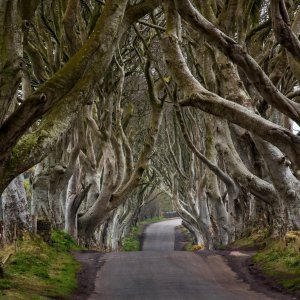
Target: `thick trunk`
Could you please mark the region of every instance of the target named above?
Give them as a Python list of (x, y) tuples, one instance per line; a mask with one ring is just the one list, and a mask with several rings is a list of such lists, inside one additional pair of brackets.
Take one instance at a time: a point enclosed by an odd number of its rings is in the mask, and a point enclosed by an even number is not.
[[(197, 244), (200, 245), (207, 245), (207, 240), (205, 241), (202, 234), (199, 231), (194, 225), (184, 220), (183, 219), (183, 224), (194, 236)], [(209, 247), (206, 248), (209, 249)]]
[(218, 129), (218, 139), (217, 148), (226, 165), (227, 171), (232, 178), (242, 187), (266, 203), (271, 204), (277, 202), (277, 194), (272, 184), (268, 182), (263, 180), (249, 171), (244, 164), (236, 150), (232, 141), (230, 131), (228, 127), (228, 124), (223, 121)]
[(62, 186), (60, 186), (57, 182), (53, 181), (50, 180), (50, 185), (48, 197), (50, 213), (50, 218), (52, 225), (56, 228), (62, 228), (63, 218), (62, 207), (61, 209), (60, 199), (62, 191), (61, 190)]
[[(253, 138), (259, 151), (262, 155), (266, 164), (273, 184), (278, 194), (278, 201), (276, 206), (273, 207), (276, 214), (275, 218), (276, 220), (276, 230), (280, 229), (278, 233), (282, 236), (287, 229), (298, 230), (300, 229), (300, 182), (294, 175), (290, 167), (291, 163), (287, 159), (281, 152), (280, 150), (269, 143), (253, 135)], [(287, 212), (287, 217), (285, 214), (285, 209)], [(285, 227), (288, 225), (289, 228)], [(288, 224), (286, 224), (287, 220)]]
[[(216, 244), (227, 244), (230, 239), (233, 232), (233, 228), (229, 228), (229, 223), (228, 212), (227, 212), (221, 197), (217, 175), (208, 170), (207, 175), (207, 180), (206, 187), (208, 199), (211, 206), (211, 217), (213, 221), (216, 241), (215, 240)], [(206, 156), (213, 164), (217, 165), (217, 152), (215, 147), (216, 143), (216, 137), (213, 120), (209, 117), (207, 117), (206, 134)]]
[(49, 182), (49, 176), (47, 164), (47, 159), (37, 165), (35, 168), (34, 177), (33, 175), (32, 194), (31, 210), (32, 220), (32, 228), (34, 233), (38, 232), (37, 231), (37, 221), (39, 217), (50, 219), (50, 214), (49, 216), (50, 211), (48, 198)]
[(61, 142), (58, 148), (49, 158), (49, 187), (48, 196), (51, 219), (53, 226), (62, 229), (64, 226), (64, 220), (66, 201), (68, 184), (73, 173), (75, 168), (81, 146), (81, 142), (76, 140), (77, 133), (76, 128), (73, 133), (76, 145), (73, 147), (71, 153), (69, 154), (65, 152), (61, 151), (60, 147), (68, 147), (70, 143), (73, 144), (67, 136), (64, 141)]
[(175, 189), (173, 192), (175, 196), (173, 198), (173, 204), (176, 210), (184, 221), (188, 224), (188, 226), (192, 231), (198, 241), (200, 241), (204, 244), (205, 248), (210, 250), (214, 248), (215, 244), (214, 223), (213, 225), (212, 220), (210, 214), (206, 195), (204, 189), (205, 183), (197, 181), (195, 183), (192, 178), (191, 183), (192, 187), (183, 189), (187, 192), (184, 196), (184, 201), (179, 198), (178, 193), (178, 188), (175, 182)]
[(77, 213), (78, 209), (75, 204), (76, 195), (68, 195), (67, 200), (66, 208), (65, 223), (65, 231), (69, 234), (75, 238), (77, 238)]
[(105, 249), (111, 250), (112, 251), (116, 251), (120, 248), (120, 244), (122, 240), (122, 237), (126, 236), (128, 233), (130, 228), (128, 225), (130, 224), (132, 216), (133, 216), (133, 211), (128, 210), (128, 205), (126, 204), (122, 205), (116, 209), (110, 219), (108, 220), (105, 242)]
[(29, 230), (30, 226), (30, 217), (26, 195), (26, 192), (23, 183), (23, 177), (24, 176), (20, 175), (12, 181), (3, 193), (2, 198), (3, 221), (4, 223), (4, 240), (7, 242), (12, 242), (14, 238), (15, 228), (16, 228), (18, 234), (25, 230)]
[(26, 65), (22, 60), (22, 48), (21, 44), (22, 40), (21, 21), (20, 16), (18, 13), (18, 0), (3, 0), (0, 4), (0, 24), (1, 28), (0, 39), (0, 75), (1, 79), (0, 88), (0, 126), (2, 125), (6, 117), (11, 104), (15, 98), (16, 92), (21, 80), (21, 69)]
[(95, 202), (84, 214), (84, 215), (79, 218), (79, 235), (82, 237), (88, 237), (92, 236), (97, 227), (104, 221), (110, 211), (107, 207), (109, 203), (115, 188), (112, 182), (111, 178), (113, 178), (113, 169), (112, 164), (109, 157), (106, 157), (106, 163), (104, 169), (103, 182), (100, 194)]
[(78, 163), (72, 176), (68, 184), (67, 192), (66, 196), (65, 215), (65, 231), (71, 235), (76, 239), (78, 235), (78, 224), (77, 217), (80, 205), (85, 200), (90, 189), (92, 185), (88, 185), (88, 186), (82, 190), (81, 189), (80, 178), (81, 180), (81, 172), (79, 163)]

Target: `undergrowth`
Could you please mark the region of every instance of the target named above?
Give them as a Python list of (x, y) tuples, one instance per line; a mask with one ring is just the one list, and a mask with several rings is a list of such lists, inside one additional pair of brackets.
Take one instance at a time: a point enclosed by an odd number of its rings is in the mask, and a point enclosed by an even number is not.
[(146, 225), (157, 222), (165, 220), (165, 218), (161, 217), (155, 217), (153, 218), (147, 219), (140, 222), (135, 226), (132, 227), (130, 232), (122, 241), (122, 250), (127, 252), (134, 251), (139, 251), (141, 250), (140, 237), (142, 234)]
[(240, 238), (236, 240), (232, 243), (227, 248), (233, 249), (246, 250), (258, 250), (262, 249), (266, 247), (266, 241), (267, 241), (270, 234), (268, 229), (267, 228), (261, 229), (263, 228), (253, 228), (252, 231), (245, 236)]
[(298, 238), (292, 240), (288, 240), (287, 238), (283, 241), (269, 241), (265, 249), (261, 250), (255, 255), (253, 259), (254, 261), (262, 271), (267, 276), (272, 278), (281, 285), (285, 288), (292, 291), (300, 290), (300, 233)]
[(136, 226), (132, 227), (130, 232), (128, 236), (123, 239), (122, 244), (122, 250), (125, 251), (139, 251), (140, 249), (140, 240), (139, 236), (141, 235), (143, 231), (143, 227), (139, 226)]
[(183, 250), (186, 251), (190, 251), (192, 252), (205, 249), (203, 248), (205, 247), (201, 244), (197, 244), (194, 236), (193, 235), (185, 226), (181, 225), (179, 226), (177, 226), (176, 229), (179, 230), (184, 238), (185, 243), (184, 244)]
[(228, 246), (227, 249), (234, 250), (232, 249), (245, 250), (255, 250), (258, 252), (253, 256), (253, 261), (266, 277), (270, 278), (289, 291), (296, 291), (300, 290), (300, 231), (289, 231), (282, 240), (276, 240), (271, 238), (268, 229), (255, 229), (251, 231), (249, 235), (237, 240)]
[(0, 299), (40, 299), (59, 298), (68, 299), (77, 286), (76, 273), (79, 268), (79, 264), (68, 251), (78, 249), (76, 243), (70, 236), (63, 232), (59, 231), (53, 231), (51, 238), (52, 242), (51, 245), (46, 244), (40, 237), (28, 234), (24, 235), (19, 244), (17, 253), (14, 253), (12, 246), (8, 246), (0, 251), (0, 255), (2, 259), (10, 253), (13, 253), (8, 262), (4, 268), (4, 278), (0, 279)]

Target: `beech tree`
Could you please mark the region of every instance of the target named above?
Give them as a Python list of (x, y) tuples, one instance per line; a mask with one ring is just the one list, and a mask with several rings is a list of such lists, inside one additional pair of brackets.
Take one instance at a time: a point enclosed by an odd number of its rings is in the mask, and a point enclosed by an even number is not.
[[(281, 237), (289, 230), (300, 228), (300, 172), (299, 168), (300, 138), (295, 129), (300, 120), (299, 91), (299, 1), (268, 0), (234, 1), (169, 0), (119, 1), (112, 0), (22, 1), (1, 1), (0, 8), (0, 20), (3, 29), (0, 35), (0, 70), (1, 78), (0, 101), (0, 188), (2, 195), (2, 212), (7, 237), (11, 236), (12, 222), (18, 222), (20, 228), (36, 230), (38, 218), (46, 218), (55, 227), (65, 230), (83, 242), (96, 241), (112, 249), (117, 249), (120, 241), (131, 224), (135, 223), (139, 209), (151, 193), (168, 195), (188, 228), (195, 233), (198, 242), (211, 249), (221, 244), (226, 244), (241, 236), (253, 226), (268, 227), (273, 237)], [(31, 177), (32, 200), (27, 200), (22, 185), (22, 173), (32, 167)], [(157, 182), (153, 191), (151, 182)]]
[[(280, 92), (280, 88), (293, 90), (297, 84), (296, 80), (282, 83), (277, 88), (255, 60), (235, 41), (217, 28), (210, 22), (189, 2), (169, 1), (165, 7), (169, 18), (166, 36), (161, 40), (168, 66), (173, 75), (181, 91), (183, 100), (179, 103), (182, 107), (193, 106), (239, 126), (230, 125), (228, 129), (228, 123), (217, 119), (215, 120), (216, 132), (216, 139), (215, 144), (225, 164), (226, 170), (239, 188), (247, 188), (253, 195), (271, 205), (273, 234), (281, 234), (288, 228), (300, 228), (295, 221), (299, 219), (299, 201), (297, 197), (297, 154), (290, 153), (296, 150), (298, 136), (292, 132), (289, 122), (284, 122), (282, 117), (278, 116), (278, 111), (297, 122), (298, 104), (290, 100)], [(200, 75), (203, 82), (196, 78), (198, 69), (194, 75), (182, 53), (182, 48), (179, 44), (180, 38), (178, 34), (180, 25), (179, 13), (182, 18), (196, 31), (192, 33), (192, 38), (199, 42), (203, 37), (216, 48), (210, 48), (213, 54), (204, 52), (203, 56), (208, 55), (213, 55), (213, 65), (209, 65), (209, 59), (205, 60), (206, 68)], [(242, 155), (236, 152), (237, 148), (231, 140), (244, 133), (241, 128), (246, 129), (249, 133), (251, 141), (259, 152), (265, 162), (269, 178), (265, 182), (251, 173), (243, 166)], [(266, 102), (278, 110), (268, 114), (256, 103), (252, 104), (255, 97), (261, 102)], [(287, 142), (281, 143), (279, 137), (273, 140), (271, 136), (275, 133), (286, 132), (285, 136), (292, 142), (290, 150)], [(233, 36), (241, 43), (246, 42), (246, 36), (243, 32), (244, 40), (239, 40), (237, 32), (233, 31)], [(285, 188), (277, 182), (279, 176), (284, 181)], [(220, 83), (220, 90), (216, 92), (217, 79)], [(229, 203), (228, 207), (232, 207), (233, 199), (228, 199)], [(279, 170), (287, 175), (278, 176)], [(219, 178), (225, 183), (223, 173)], [(228, 59), (237, 64), (237, 69)], [(261, 8), (268, 4), (261, 2)], [(231, 188), (227, 188), (229, 198)], [(232, 214), (231, 210), (227, 208), (227, 213)], [(263, 135), (266, 129), (268, 137)], [(275, 3), (270, 3), (274, 10)], [(290, 112), (285, 110), (286, 104)], [(195, 55), (196, 59), (203, 58)], [(286, 34), (285, 39), (290, 39)], [(219, 69), (215, 72), (214, 67)], [(259, 99), (260, 95), (264, 100)], [(220, 223), (219, 228), (223, 228)], [(214, 214), (212, 209), (211, 216)], [(230, 158), (226, 159), (229, 154)]]

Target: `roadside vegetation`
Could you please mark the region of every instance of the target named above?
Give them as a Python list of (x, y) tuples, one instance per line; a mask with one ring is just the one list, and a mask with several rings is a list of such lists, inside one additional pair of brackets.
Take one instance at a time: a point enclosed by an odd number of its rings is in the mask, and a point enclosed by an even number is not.
[(275, 240), (270, 237), (267, 230), (259, 230), (253, 232), (250, 235), (236, 241), (229, 246), (228, 249), (235, 250), (255, 250), (257, 252), (252, 259), (256, 269), (260, 270), (265, 277), (270, 279), (283, 288), (291, 292), (300, 291), (300, 231), (289, 231), (282, 240), (275, 239)]
[[(239, 239), (236, 240), (227, 247), (225, 247), (225, 249), (229, 249), (236, 250), (234, 249), (243, 250), (261, 250), (265, 248), (268, 242), (270, 234), (269, 229), (267, 228), (262, 229), (254, 228), (254, 229), (243, 237)], [(218, 248), (221, 250), (222, 247)]]
[(155, 218), (146, 219), (137, 223), (137, 225), (132, 227), (130, 232), (122, 241), (122, 250), (127, 252), (134, 251), (140, 251), (142, 244), (141, 246), (142, 235), (147, 225), (157, 222), (165, 220), (165, 218), (161, 217), (153, 217)]
[(181, 225), (176, 227), (176, 230), (180, 233), (180, 237), (176, 237), (180, 240), (177, 241), (180, 243), (180, 249), (177, 250), (190, 251), (196, 251), (205, 249), (203, 244), (197, 244), (196, 239), (193, 235), (185, 226)]
[(0, 251), (0, 256), (2, 261), (9, 258), (3, 269), (4, 273), (2, 278), (0, 278), (0, 299), (42, 299), (57, 298), (68, 299), (77, 287), (76, 273), (80, 265), (72, 256), (69, 251), (79, 249), (73, 239), (68, 235), (60, 231), (53, 231), (51, 235), (51, 245), (44, 242), (41, 237), (28, 234), (25, 234), (22, 239), (18, 241), (17, 253), (14, 245), (7, 246)]
[[(82, 244), (110, 251), (136, 251), (141, 249), (141, 238), (144, 226), (157, 220), (141, 222), (128, 233), (132, 224), (151, 216), (159, 215), (162, 210), (177, 212), (196, 240), (185, 245), (187, 250), (226, 248), (231, 243), (232, 249), (257, 250), (256, 262), (266, 273), (291, 271), (279, 282), (290, 289), (297, 288), (298, 248), (296, 241), (273, 242), (268, 236), (280, 238), (289, 230), (300, 231), (300, 2), (295, 0), (204, 1), (156, 0), (88, 0), (84, 1), (0, 0), (0, 7), (0, 188), (0, 245), (4, 245), (5, 274), (0, 283), (4, 290), (3, 295), (15, 300), (25, 285), (31, 300), (37, 295), (67, 295), (75, 282), (69, 275), (77, 267), (68, 252), (69, 238), (56, 231), (51, 245), (42, 243), (39, 239), (28, 235), (19, 243), (17, 252), (8, 245), (13, 244), (18, 232), (38, 232), (39, 219), (49, 219), (49, 228), (63, 229)], [(263, 231), (250, 232), (252, 224), (263, 226)], [(238, 241), (233, 241), (237, 237), (245, 237)], [(15, 254), (8, 259), (10, 251)]]
[(253, 260), (262, 271), (264, 275), (273, 279), (279, 284), (285, 288), (291, 291), (300, 291), (300, 232), (289, 232), (283, 241), (269, 241), (264, 249), (258, 252), (253, 258)]

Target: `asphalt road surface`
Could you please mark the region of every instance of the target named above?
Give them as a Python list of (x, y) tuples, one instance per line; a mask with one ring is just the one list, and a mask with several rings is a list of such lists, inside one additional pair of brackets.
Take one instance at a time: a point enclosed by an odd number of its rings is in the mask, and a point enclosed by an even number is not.
[(171, 220), (165, 221), (151, 224), (146, 228), (145, 233), (145, 237), (143, 245), (143, 251), (174, 251), (175, 233), (175, 227), (181, 225), (182, 222), (181, 219), (173, 219)]
[(200, 299), (205, 300), (252, 300), (281, 299), (274, 297), (269, 297), (263, 294), (250, 290), (249, 285), (238, 279), (236, 275), (225, 262), (222, 256), (218, 255), (206, 255), (200, 256), (190, 252), (178, 251), (173, 251), (174, 247), (174, 228), (182, 221), (177, 219), (160, 222), (148, 226), (146, 230), (143, 251), (139, 252), (118, 252), (105, 254), (104, 259), (106, 261), (99, 271), (96, 279), (94, 293), (87, 299), (94, 300), (188, 300)]

